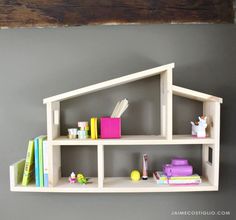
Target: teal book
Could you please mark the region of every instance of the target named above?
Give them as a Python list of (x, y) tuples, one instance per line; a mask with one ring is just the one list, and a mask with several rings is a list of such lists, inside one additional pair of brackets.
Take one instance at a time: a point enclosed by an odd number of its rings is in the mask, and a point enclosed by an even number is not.
[(40, 187), (44, 187), (44, 169), (43, 162), (44, 164), (43, 159), (43, 141), (46, 140), (47, 137), (44, 135), (39, 137), (38, 138), (39, 155), (39, 183)]
[(39, 169), (39, 142), (38, 137), (34, 139), (34, 149), (35, 165), (35, 179), (36, 187), (39, 187), (40, 185)]
[(30, 140), (28, 144), (27, 154), (26, 156), (24, 169), (22, 183), (23, 186), (27, 186), (30, 183), (34, 176), (34, 141), (32, 140)]

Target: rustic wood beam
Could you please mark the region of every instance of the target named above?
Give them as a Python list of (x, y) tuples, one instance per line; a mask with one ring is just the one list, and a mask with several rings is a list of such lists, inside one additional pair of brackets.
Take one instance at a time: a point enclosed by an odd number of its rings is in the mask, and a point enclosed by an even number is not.
[(0, 0), (0, 27), (36, 27), (59, 26), (75, 26), (93, 24), (116, 24), (123, 23), (127, 24), (132, 23), (234, 23), (235, 14), (234, 13), (233, 0), (156, 0), (87, 0), (14, 0)]

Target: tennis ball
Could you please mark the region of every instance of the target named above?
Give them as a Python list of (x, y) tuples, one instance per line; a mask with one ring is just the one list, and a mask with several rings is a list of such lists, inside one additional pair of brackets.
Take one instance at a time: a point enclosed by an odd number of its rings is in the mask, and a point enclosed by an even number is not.
[(140, 179), (140, 172), (137, 170), (133, 170), (131, 173), (130, 177), (132, 181), (139, 181)]

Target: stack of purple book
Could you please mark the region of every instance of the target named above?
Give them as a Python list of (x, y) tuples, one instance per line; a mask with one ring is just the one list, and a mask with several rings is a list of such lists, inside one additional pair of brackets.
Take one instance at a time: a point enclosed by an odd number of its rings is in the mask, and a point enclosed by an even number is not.
[(201, 178), (198, 174), (193, 174), (193, 169), (192, 165), (189, 164), (187, 159), (179, 158), (175, 158), (171, 160), (171, 164), (165, 164), (163, 167), (163, 171), (155, 171), (153, 174), (154, 179), (160, 184), (183, 185), (195, 185), (201, 183)]

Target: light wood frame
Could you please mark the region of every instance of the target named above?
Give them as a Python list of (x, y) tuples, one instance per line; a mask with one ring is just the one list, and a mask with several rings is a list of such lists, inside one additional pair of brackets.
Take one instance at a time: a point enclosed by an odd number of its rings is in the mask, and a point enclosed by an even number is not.
[[(11, 191), (56, 192), (172, 192), (205, 191), (216, 191), (219, 187), (219, 166), (220, 144), (220, 105), (223, 100), (221, 98), (177, 86), (173, 85), (172, 80), (172, 72), (174, 67), (174, 63), (139, 72), (75, 90), (51, 97), (42, 100), (47, 107), (47, 140), (49, 148), (49, 187), (40, 188), (33, 185), (26, 187), (21, 186), (19, 180), (19, 175), (22, 175), (23, 167), (24, 159), (10, 166), (10, 171)], [(161, 135), (124, 135), (119, 139), (101, 139), (93, 140), (89, 139), (81, 140), (72, 140), (60, 135), (60, 102), (72, 98), (116, 86), (150, 77), (156, 75), (160, 75), (160, 94), (161, 102), (160, 106), (161, 118)], [(104, 150), (107, 145), (154, 145), (158, 148), (159, 145), (202, 145), (202, 165), (203, 183), (197, 186), (179, 186), (175, 187), (166, 185), (162, 186), (157, 185), (152, 178), (146, 182), (133, 183), (127, 176), (122, 178), (116, 177), (108, 178), (104, 177)], [(72, 145), (76, 146), (83, 145), (97, 145), (98, 172), (98, 176), (92, 178), (93, 184), (89, 184), (84, 186), (69, 184), (66, 178), (61, 178), (61, 145)], [(195, 138), (190, 135), (173, 135), (173, 122), (172, 118), (173, 112), (173, 94), (203, 102), (203, 114), (208, 116), (208, 138)], [(212, 150), (212, 163), (209, 162), (209, 146)]]

